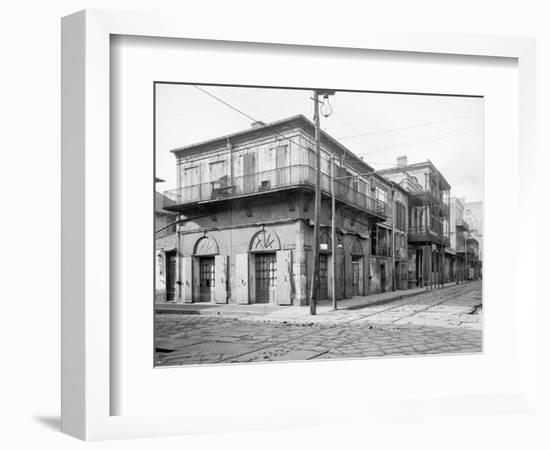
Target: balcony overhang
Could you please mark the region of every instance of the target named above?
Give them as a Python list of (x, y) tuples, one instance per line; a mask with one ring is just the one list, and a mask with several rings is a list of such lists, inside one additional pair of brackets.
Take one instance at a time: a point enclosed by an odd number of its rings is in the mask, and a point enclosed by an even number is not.
[[(209, 198), (202, 200), (170, 203), (162, 208), (166, 210), (182, 214), (186, 214), (193, 213), (207, 209), (216, 209), (233, 202), (240, 202), (251, 199), (280, 197), (282, 195), (288, 195), (293, 191), (305, 191), (312, 194), (315, 192), (315, 188), (311, 184), (305, 183), (297, 183), (292, 185), (259, 190), (255, 192), (246, 193), (234, 195), (229, 187), (214, 194)], [(336, 195), (336, 203), (345, 208), (348, 212), (366, 215), (371, 222), (382, 222), (389, 219), (389, 214), (387, 211), (387, 205), (373, 208), (369, 208), (361, 206), (360, 202), (354, 202), (353, 199), (349, 200)], [(323, 199), (332, 199), (331, 193), (322, 189), (321, 194)]]

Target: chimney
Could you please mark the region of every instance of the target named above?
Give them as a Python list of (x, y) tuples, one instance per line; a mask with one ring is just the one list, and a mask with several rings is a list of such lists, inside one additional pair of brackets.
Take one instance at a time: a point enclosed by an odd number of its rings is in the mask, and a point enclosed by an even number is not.
[(257, 127), (265, 126), (265, 123), (262, 121), (255, 121), (251, 123), (251, 128), (259, 128)]
[(400, 156), (396, 158), (397, 167), (402, 168), (406, 167), (407, 165), (407, 157), (405, 154), (404, 156)]

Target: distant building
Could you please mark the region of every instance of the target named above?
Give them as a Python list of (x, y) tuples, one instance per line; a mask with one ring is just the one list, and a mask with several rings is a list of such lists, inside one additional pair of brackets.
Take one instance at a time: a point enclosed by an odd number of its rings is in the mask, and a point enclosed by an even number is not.
[[(250, 129), (173, 150), (176, 159), (178, 188), (164, 192), (166, 201), (162, 208), (178, 215), (180, 221), (178, 228), (179, 237), (168, 252), (175, 257), (174, 280), (167, 278), (166, 291), (174, 290), (177, 302), (259, 303), (307, 305), (313, 264), (313, 235), (315, 172), (314, 124), (302, 115), (268, 124), (254, 123)], [(320, 298), (329, 298), (334, 282), (338, 299), (390, 290), (405, 285), (407, 263), (408, 191), (401, 187), (394, 189), (391, 182), (374, 172), (373, 168), (323, 131), (321, 141), (321, 182), (322, 200), (320, 226)], [(336, 174), (336, 254), (332, 254), (331, 229), (331, 172), (333, 164)], [(336, 278), (332, 280), (331, 271), (332, 260), (336, 262)], [(397, 207), (393, 209), (394, 197)]]
[(408, 243), (409, 287), (420, 286), (432, 286), (445, 282), (444, 266), (445, 250), (450, 246), (450, 217), (449, 202), (451, 186), (431, 161), (412, 164), (408, 164), (406, 155), (398, 158), (396, 167), (379, 171), (378, 173), (399, 186), (408, 193), (409, 212)]
[(464, 207), (465, 203), (464, 198), (459, 198), (453, 197), (450, 201), (450, 213), (451, 229), (449, 253), (448, 264), (449, 264), (448, 281), (462, 282), (467, 279), (467, 275), (465, 263), (466, 241), (469, 231), (469, 225), (464, 219)]
[(479, 243), (479, 259), (482, 260), (483, 250), (483, 201), (477, 201), (475, 202), (466, 202), (465, 207), (464, 217), (470, 228), (471, 233)]
[(466, 241), (467, 254), (466, 257), (467, 274), (469, 280), (473, 280), (478, 279), (482, 277), (482, 262), (480, 258), (481, 253), (480, 252), (481, 248), (480, 243), (477, 237), (473, 236), (469, 236)]
[(155, 269), (155, 300), (160, 301), (171, 301), (175, 299), (176, 268), (177, 226), (176, 222), (179, 217), (174, 213), (163, 208), (171, 204), (170, 200), (166, 198), (159, 192), (155, 192), (155, 256), (156, 260)]

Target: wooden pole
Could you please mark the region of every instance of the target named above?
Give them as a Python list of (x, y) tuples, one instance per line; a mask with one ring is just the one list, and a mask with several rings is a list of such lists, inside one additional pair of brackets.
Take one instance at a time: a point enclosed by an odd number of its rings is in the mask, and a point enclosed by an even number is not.
[(331, 201), (331, 236), (332, 270), (332, 305), (334, 310), (337, 310), (336, 288), (336, 227), (336, 217), (335, 184), (335, 160), (334, 155), (331, 159), (331, 192), (332, 196)]
[(316, 306), (319, 289), (319, 236), (320, 220), (321, 198), (320, 186), (321, 182), (320, 171), (321, 156), (320, 145), (320, 128), (319, 105), (319, 92), (314, 90), (314, 114), (315, 130), (316, 152), (316, 175), (315, 196), (314, 229), (313, 269), (313, 273), (310, 292), (310, 311), (311, 315), (316, 315)]

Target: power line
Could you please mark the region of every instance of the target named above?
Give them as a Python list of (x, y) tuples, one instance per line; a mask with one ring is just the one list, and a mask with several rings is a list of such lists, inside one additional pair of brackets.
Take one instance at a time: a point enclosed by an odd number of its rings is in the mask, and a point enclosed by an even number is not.
[[(254, 122), (262, 122), (233, 106), (227, 102), (218, 97), (202, 88), (196, 85), (192, 86), (213, 98), (233, 110), (246, 117)], [(275, 130), (272, 131), (280, 137), (286, 140), (300, 148), (305, 149), (303, 150), (309, 151), (313, 149), (310, 147), (306, 147), (295, 141), (291, 139), (291, 138), (280, 133)], [(330, 159), (321, 156), (321, 160), (330, 161)], [(351, 151), (346, 149), (345, 154)]]
[[(413, 145), (430, 142), (435, 140), (453, 137), (470, 131), (475, 128), (465, 128), (429, 136), (412, 141), (380, 148), (375, 148), (371, 143), (370, 145), (375, 149), (370, 153), (380, 153), (385, 158), (391, 161), (388, 157), (380, 152), (387, 150), (402, 148)], [(237, 108), (208, 91), (196, 85), (193, 85), (195, 88), (240, 114), (254, 122), (262, 122)], [(274, 130), (273, 131), (275, 134), (300, 148), (308, 151), (312, 150), (311, 147), (306, 147), (286, 136)], [(353, 127), (337, 114), (338, 118), (351, 129), (355, 131), (355, 128)], [(389, 165), (395, 165), (394, 163), (370, 162), (370, 164)], [(330, 161), (330, 158), (328, 158), (321, 156), (321, 159), (325, 161)], [(448, 119), (447, 121), (459, 119), (455, 118), (453, 119)], [(348, 150), (344, 153), (351, 152), (351, 150)], [(356, 136), (361, 137), (361, 135)]]
[[(338, 113), (334, 112), (335, 116), (343, 123), (356, 133), (356, 135), (360, 138), (366, 143), (373, 149), (373, 153), (377, 153), (377, 149), (375, 145), (365, 139), (363, 135), (362, 137), (357, 130), (350, 124), (341, 117)], [(385, 155), (382, 156), (389, 160), (391, 160)]]
[(450, 138), (462, 135), (476, 130), (476, 127), (471, 127), (467, 128), (459, 129), (455, 130), (451, 130), (447, 132), (434, 135), (428, 136), (411, 141), (401, 143), (380, 148), (372, 153), (376, 153), (388, 150), (393, 150), (426, 143), (438, 140)]
[(431, 125), (436, 124), (444, 123), (457, 120), (479, 116), (483, 114), (473, 114), (471, 115), (460, 116), (456, 117), (437, 121), (433, 121), (402, 127), (389, 129), (370, 132), (353, 135), (348, 136), (338, 137), (338, 139), (348, 139), (352, 138), (369, 136), (383, 134), (391, 132), (400, 131), (415, 128), (423, 127)]
[[(227, 102), (223, 100), (211, 93), (203, 89), (196, 85), (192, 86), (196, 88), (206, 94), (237, 112), (246, 117), (254, 122), (258, 122), (263, 123), (263, 122), (243, 112), (237, 108), (231, 105)], [(312, 148), (305, 147), (299, 143), (292, 140), (291, 138), (280, 133), (275, 130), (273, 132), (280, 137), (305, 150), (309, 151)]]
[(228, 103), (211, 93), (200, 87), (196, 85), (192, 86), (204, 93), (225, 105), (235, 111), (251, 120), (255, 122), (257, 122), (257, 120), (251, 116), (247, 114), (235, 107)]

